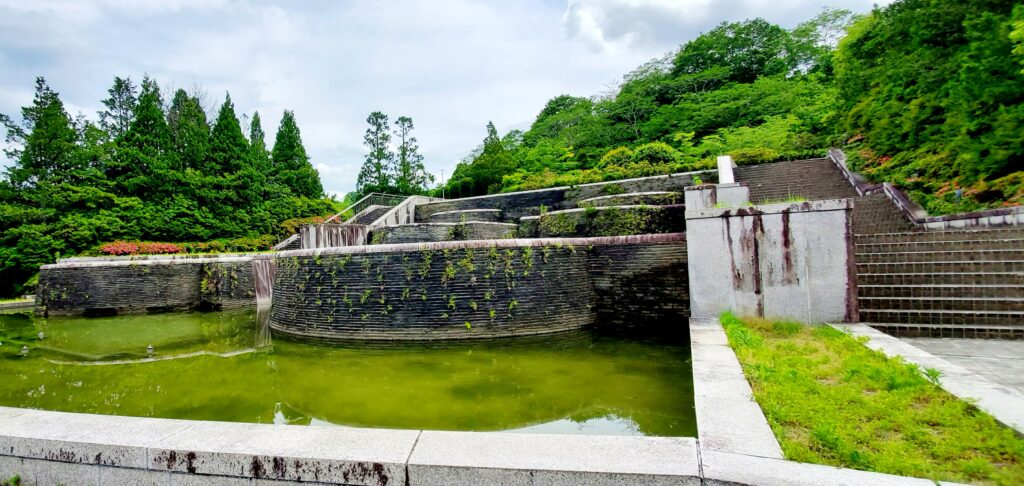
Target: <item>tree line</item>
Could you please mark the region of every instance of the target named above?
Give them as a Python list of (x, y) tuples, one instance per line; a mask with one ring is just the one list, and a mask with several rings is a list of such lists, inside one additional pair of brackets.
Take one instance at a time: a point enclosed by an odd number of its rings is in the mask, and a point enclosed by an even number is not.
[[(71, 117), (57, 93), (40, 76), (31, 105), (22, 108), (20, 119), (0, 114), (0, 121), (6, 129), (6, 155), (12, 163), (0, 179), (0, 296), (29, 290), (38, 266), (118, 239), (186, 242), (246, 238), (254, 239), (247, 249), (265, 249), (269, 240), (256, 238), (278, 232), (280, 222), (293, 218), (323, 215), (335, 209), (336, 203), (324, 199), (319, 175), (309, 161), (293, 111), (284, 111), (273, 147), (268, 150), (259, 113), (253, 113), (245, 136), (230, 96), (226, 95), (213, 120), (208, 120), (199, 94), (177, 89), (166, 103), (157, 82), (147, 77), (138, 85), (129, 78), (116, 77), (95, 123), (83, 115)], [(246, 247), (244, 240), (234, 246)]]
[(862, 16), (831, 8), (789, 30), (760, 19), (724, 23), (624, 76), (621, 82), (607, 92), (591, 97), (560, 95), (548, 101), (527, 131), (513, 130), (501, 136), (489, 122), (483, 142), (459, 163), (444, 190), (455, 197), (583, 183), (713, 167), (713, 156), (728, 153), (741, 164), (821, 156), (829, 145), (845, 147), (854, 168), (874, 179), (897, 183), (934, 215), (1024, 203), (1024, 72), (1024, 7), (997, 0), (899, 0)]

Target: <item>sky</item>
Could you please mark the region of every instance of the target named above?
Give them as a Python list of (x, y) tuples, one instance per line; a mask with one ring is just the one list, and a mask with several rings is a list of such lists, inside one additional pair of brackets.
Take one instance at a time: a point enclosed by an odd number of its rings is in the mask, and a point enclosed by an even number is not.
[(147, 74), (166, 88), (200, 89), (214, 111), (228, 92), (240, 117), (259, 111), (270, 144), (284, 109), (294, 110), (305, 145), (327, 193), (341, 195), (352, 190), (366, 151), (362, 145), (368, 113), (381, 110), (392, 118), (411, 116), (427, 170), (438, 178), (450, 176), (457, 162), (484, 139), (486, 122), (493, 121), (500, 132), (527, 128), (548, 99), (561, 94), (589, 96), (608, 91), (629, 71), (674, 49), (720, 23), (759, 17), (790, 28), (830, 6), (865, 12), (887, 0), (421, 0), (281, 1), (217, 0), (0, 0), (0, 113), (16, 116), (32, 100), (35, 78), (43, 75), (73, 116), (80, 112), (94, 121), (115, 75), (139, 81)]

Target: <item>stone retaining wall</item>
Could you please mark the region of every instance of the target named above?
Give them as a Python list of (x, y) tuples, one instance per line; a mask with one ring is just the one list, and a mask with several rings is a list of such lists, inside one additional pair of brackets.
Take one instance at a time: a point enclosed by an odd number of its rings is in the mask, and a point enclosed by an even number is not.
[(597, 197), (627, 193), (661, 191), (682, 192), (684, 188), (693, 184), (693, 176), (698, 174), (705, 179), (715, 179), (714, 171), (693, 172), (581, 185), (572, 187), (562, 187), (474, 197), (448, 200), (416, 206), (416, 221), (426, 221), (432, 215), (439, 212), (472, 209), (500, 209), (505, 221), (514, 221), (523, 216), (534, 216), (540, 214), (540, 207), (543, 206), (550, 210), (571, 209), (577, 207), (577, 202)]
[(298, 337), (331, 340), (470, 339), (541, 334), (570, 330), (593, 324), (636, 327), (648, 325), (669, 326), (672, 322), (684, 328), (687, 315), (685, 235), (679, 234), (597, 238), (474, 241), (425, 244), (382, 245), (289, 252), (279, 255), (270, 325), (277, 332)]
[(371, 244), (394, 244), (441, 241), (476, 240), (485, 240), (507, 238), (514, 236), (517, 228), (515, 224), (490, 222), (467, 222), (463, 223), (426, 223), (406, 224), (399, 226), (376, 227), (372, 232), (370, 240)]
[(65, 260), (57, 264), (45, 265), (41, 268), (39, 288), (36, 297), (36, 313), (43, 315), (108, 315), (202, 309), (211, 310), (240, 307), (255, 304), (255, 284), (253, 278), (251, 255), (246, 256), (143, 259), (136, 258), (84, 260)]

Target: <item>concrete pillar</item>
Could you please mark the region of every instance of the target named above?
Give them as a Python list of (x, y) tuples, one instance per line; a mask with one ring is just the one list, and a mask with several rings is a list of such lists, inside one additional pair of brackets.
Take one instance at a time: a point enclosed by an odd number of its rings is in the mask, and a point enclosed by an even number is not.
[(853, 204), (850, 199), (733, 208), (687, 209), (688, 266), (690, 282), (691, 316), (696, 319), (715, 318), (724, 311), (732, 311), (740, 315), (750, 315), (815, 323), (857, 322), (856, 277), (851, 216)]
[(717, 156), (717, 165), (719, 176), (719, 184), (731, 184), (735, 183), (733, 171), (734, 163), (729, 155)]

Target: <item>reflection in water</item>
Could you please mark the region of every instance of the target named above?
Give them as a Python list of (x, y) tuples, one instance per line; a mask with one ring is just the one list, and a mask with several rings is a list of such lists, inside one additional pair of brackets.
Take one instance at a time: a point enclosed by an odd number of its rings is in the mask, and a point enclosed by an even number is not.
[[(63, 318), (39, 319), (18, 314), (0, 317), (0, 405), (108, 414), (292, 424), (454, 430), (508, 430), (531, 433), (691, 436), (695, 434), (688, 348), (684, 343), (667, 343), (662, 340), (613, 337), (586, 331), (542, 338), (454, 345), (404, 345), (371, 350), (360, 345), (326, 346), (276, 339), (271, 347), (267, 307), (251, 311), (98, 318)], [(17, 352), (24, 345), (32, 349), (25, 358)], [(145, 352), (148, 344), (155, 345), (152, 359)], [(88, 363), (103, 363), (107, 366), (79, 366)]]

